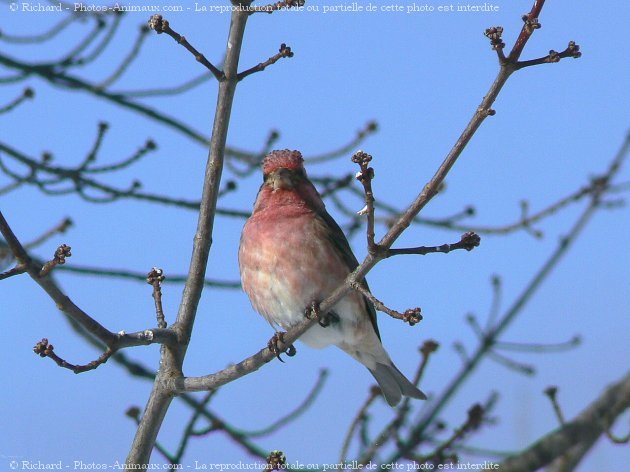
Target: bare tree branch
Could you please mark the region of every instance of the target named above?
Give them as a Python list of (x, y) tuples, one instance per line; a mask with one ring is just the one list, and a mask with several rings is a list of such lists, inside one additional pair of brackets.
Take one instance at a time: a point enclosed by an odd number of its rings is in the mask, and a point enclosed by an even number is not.
[[(580, 456), (584, 454), (613, 423), (618, 416), (630, 407), (630, 374), (626, 374), (622, 379), (609, 387), (574, 419), (555, 431), (546, 435), (525, 450), (503, 461), (500, 465), (500, 471), (513, 472), (536, 470), (549, 464), (574, 447), (580, 447)], [(569, 468), (556, 470), (573, 470)]]
[(58, 249), (53, 260), (42, 267), (35, 259), (31, 258), (10, 227), (3, 215), (0, 211), (0, 232), (3, 236), (9, 249), (20, 266), (24, 266), (25, 270), (21, 273), (28, 273), (32, 279), (42, 287), (62, 312), (84, 327), (88, 332), (97, 338), (109, 348), (115, 351), (126, 347), (144, 345), (156, 343), (171, 344), (175, 343), (176, 333), (171, 330), (157, 328), (128, 334), (123, 331), (115, 333), (108, 330), (76, 305), (72, 301), (54, 282), (50, 277), (50, 270), (68, 256), (68, 247), (63, 245)]
[[(220, 82), (216, 109), (203, 187), (197, 230), (194, 240), (193, 250), (188, 277), (177, 317), (172, 329), (177, 332), (180, 342), (175, 349), (163, 348), (161, 352), (161, 368), (157, 376), (150, 396), (127, 459), (127, 464), (147, 464), (161, 424), (173, 397), (172, 381), (174, 375), (181, 375), (182, 365), (191, 335), (199, 301), (204, 284), (205, 273), (211, 244), (225, 150), (228, 129), (232, 105), (238, 80), (238, 65), (245, 27), (249, 15), (240, 9), (233, 9), (232, 14), (223, 74), (224, 78)], [(251, 1), (242, 1), (242, 5), (249, 6)]]

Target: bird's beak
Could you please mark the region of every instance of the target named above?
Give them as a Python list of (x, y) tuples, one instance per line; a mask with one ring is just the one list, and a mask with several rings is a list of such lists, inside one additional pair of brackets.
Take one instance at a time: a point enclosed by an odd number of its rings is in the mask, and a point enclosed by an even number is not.
[(279, 189), (283, 189), (287, 190), (295, 188), (295, 183), (290, 171), (284, 168), (280, 168), (269, 174), (266, 180), (266, 184), (270, 186), (274, 192)]

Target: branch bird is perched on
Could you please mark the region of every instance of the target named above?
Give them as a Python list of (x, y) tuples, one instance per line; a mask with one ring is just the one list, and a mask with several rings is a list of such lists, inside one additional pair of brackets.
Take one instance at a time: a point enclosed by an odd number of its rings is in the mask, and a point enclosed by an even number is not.
[[(240, 241), (239, 260), (242, 285), (256, 311), (263, 315), (271, 325), (288, 329), (301, 322), (307, 309), (315, 302), (320, 302), (337, 288), (359, 264), (343, 232), (327, 211), (319, 194), (306, 175), (301, 154), (297, 151), (282, 150), (270, 152), (263, 161), (264, 181), (259, 191), (252, 215), (245, 224)], [(324, 316), (328, 323), (315, 324), (299, 338), (311, 347), (320, 348), (334, 344), (367, 367), (378, 383), (387, 402), (392, 406), (397, 405), (403, 396), (426, 400), (426, 395), (413, 385), (395, 366), (381, 343), (374, 308), (362, 294), (352, 290)], [(367, 289), (367, 283), (363, 279), (362, 283)]]

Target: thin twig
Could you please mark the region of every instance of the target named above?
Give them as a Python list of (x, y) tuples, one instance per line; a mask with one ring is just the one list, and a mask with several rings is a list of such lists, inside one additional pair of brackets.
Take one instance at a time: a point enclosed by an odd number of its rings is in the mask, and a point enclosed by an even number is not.
[(105, 79), (98, 84), (98, 87), (104, 89), (110, 87), (113, 83), (119, 79), (137, 57), (146, 38), (149, 31), (148, 25), (142, 25), (135, 42), (130, 51), (125, 57), (117, 68)]
[(83, 171), (89, 166), (97, 159), (97, 155), (99, 151), (106, 133), (109, 129), (109, 123), (102, 121), (98, 125), (98, 129), (96, 138), (92, 147), (90, 151), (86, 155), (82, 162), (75, 168), (79, 172)]
[(279, 48), (279, 52), (265, 61), (258, 64), (257, 65), (238, 74), (238, 80), (240, 81), (252, 74), (263, 71), (269, 66), (275, 63), (282, 58), (292, 58), (294, 55), (290, 47), (289, 47), (284, 43), (282, 43)]
[(374, 198), (371, 182), (374, 177), (374, 169), (369, 167), (369, 163), (372, 159), (372, 156), (362, 151), (357, 151), (352, 157), (352, 162), (358, 164), (360, 169), (355, 178), (363, 185), (365, 197), (365, 208), (361, 210), (357, 214), (367, 216), (367, 227), (366, 231), (367, 239), (367, 247), (370, 254), (375, 254), (378, 248), (375, 242)]
[(465, 318), (466, 321), (472, 329), (474, 333), (479, 341), (483, 341), (487, 337), (487, 333), (483, 331), (483, 329), (479, 323), (476, 316), (470, 312)]
[(44, 277), (48, 275), (52, 269), (59, 265), (65, 264), (67, 257), (71, 257), (71, 247), (65, 244), (60, 245), (54, 253), (54, 258), (44, 264), (40, 271), (38, 275), (40, 277)]
[(154, 299), (156, 312), (157, 324), (158, 328), (166, 328), (167, 324), (165, 320), (162, 304), (162, 300), (161, 285), (165, 278), (163, 271), (164, 270), (154, 267), (149, 273), (146, 279), (149, 284), (153, 286), (153, 291), (152, 295)]
[(42, 43), (54, 38), (56, 36), (62, 32), (71, 24), (79, 19), (79, 16), (72, 15), (68, 15), (57, 23), (55, 24), (47, 30), (41, 33), (32, 35), (18, 36), (7, 34), (4, 30), (0, 36), (0, 40), (4, 42), (18, 44), (25, 44)]
[(368, 299), (375, 308), (376, 309), (385, 313), (396, 319), (402, 320), (412, 326), (420, 322), (423, 318), (419, 307), (408, 309), (403, 313), (397, 311), (389, 308), (371, 294), (371, 292), (360, 283), (354, 282), (350, 286), (359, 292)]
[(41, 357), (47, 357), (53, 360), (58, 366), (71, 370), (76, 374), (86, 372), (95, 369), (106, 362), (114, 354), (115, 350), (108, 348), (99, 358), (84, 365), (76, 365), (69, 363), (57, 355), (54, 351), (53, 345), (48, 342), (48, 339), (44, 338), (33, 347), (34, 352)]
[(559, 343), (544, 344), (538, 343), (524, 343), (514, 342), (498, 341), (494, 343), (495, 349), (533, 353), (563, 352), (575, 348), (581, 344), (582, 340), (581, 336), (577, 335), (567, 341)]
[(560, 61), (561, 59), (570, 57), (573, 58), (579, 58), (583, 54), (579, 51), (579, 47), (574, 41), (570, 41), (566, 49), (559, 53), (553, 50), (550, 51), (548, 55), (540, 58), (524, 61), (519, 61), (516, 68), (521, 69), (526, 67), (549, 63), (555, 63)]
[(475, 232), (467, 232), (462, 235), (460, 241), (450, 244), (445, 244), (438, 246), (423, 246), (410, 248), (388, 249), (385, 253), (385, 257), (389, 257), (397, 255), (408, 255), (412, 254), (419, 255), (425, 255), (435, 253), (442, 253), (446, 254), (454, 250), (458, 250), (463, 249), (469, 252), (480, 245), (480, 238)]
[(492, 298), (492, 302), (486, 320), (485, 331), (487, 332), (494, 328), (495, 323), (496, 319), (499, 314), (501, 306), (502, 298), (502, 280), (498, 275), (494, 275), (491, 279), (492, 289), (493, 289)]
[(220, 82), (225, 79), (225, 74), (208, 61), (205, 56), (196, 49), (187, 41), (185, 37), (174, 31), (170, 26), (169, 22), (160, 15), (155, 14), (151, 17), (148, 23), (150, 29), (154, 30), (159, 34), (165, 33), (174, 39), (179, 44), (186, 48), (195, 58), (195, 60), (205, 66), (215, 77)]
[(279, 429), (296, 420), (301, 415), (308, 410), (317, 398), (324, 386), (329, 373), (327, 369), (322, 369), (315, 384), (302, 402), (294, 409), (275, 421), (270, 425), (262, 429), (251, 431), (242, 431), (241, 433), (248, 438), (252, 438), (270, 435)]
[[(347, 175), (336, 178), (325, 176), (322, 177), (318, 176), (314, 176), (310, 178), (312, 182), (324, 187), (320, 189), (320, 194), (323, 199), (338, 192), (339, 191), (348, 188), (352, 183), (354, 179), (354, 174), (345, 174)], [(353, 217), (354, 219), (357, 215), (355, 213)]]
[(441, 444), (432, 452), (428, 455), (424, 456), (412, 456), (414, 461), (419, 464), (424, 464), (428, 463), (435, 464), (443, 464), (445, 461), (445, 452), (451, 448), (456, 442), (462, 440), (467, 433), (478, 429), (482, 422), (486, 413), (486, 409), (481, 404), (477, 403), (470, 408), (467, 413), (467, 419), (461, 426), (455, 429), (450, 437)]
[(532, 376), (536, 373), (536, 369), (533, 366), (516, 361), (505, 356), (493, 350), (489, 350), (486, 354), (489, 359), (493, 360), (502, 365), (518, 373), (528, 376)]
[(173, 458), (173, 463), (179, 463), (181, 460), (186, 450), (190, 438), (194, 436), (193, 431), (198, 420), (203, 416), (203, 412), (207, 405), (217, 391), (209, 391), (203, 398), (195, 409), (194, 412), (183, 431), (181, 440), (176, 453)]
[(355, 149), (364, 142), (367, 137), (377, 132), (378, 130), (378, 123), (371, 119), (363, 128), (358, 130), (356, 134), (352, 140), (336, 149), (320, 154), (304, 157), (305, 162), (310, 163), (320, 163), (346, 156), (350, 152)]
[[(77, 66), (84, 65), (94, 60), (104, 51), (111, 40), (120, 23), (121, 15), (116, 15), (109, 25), (109, 31), (102, 35), (100, 34), (108, 26), (107, 22), (102, 19), (97, 19), (94, 23), (92, 29), (85, 34), (73, 47), (60, 58), (52, 61), (64, 69), (73, 66)], [(95, 46), (90, 54), (83, 57), (78, 56), (86, 50), (98, 40), (99, 36), (103, 36), (100, 42)], [(74, 39), (75, 35), (71, 37)]]
[(35, 96), (33, 89), (29, 87), (24, 89), (23, 93), (7, 104), (3, 106), (0, 106), (0, 114), (8, 113), (9, 112), (27, 100), (31, 99)]
[(70, 218), (66, 217), (57, 225), (50, 229), (34, 240), (25, 244), (24, 248), (28, 250), (38, 247), (53, 236), (57, 234), (62, 234), (66, 232), (73, 224), (73, 222)]
[(190, 90), (210, 80), (213, 76), (209, 72), (204, 72), (203, 74), (188, 80), (181, 84), (176, 86), (153, 89), (127, 90), (117, 90), (113, 93), (131, 98), (136, 97), (167, 96), (178, 95)]
[(350, 426), (346, 434), (339, 456), (339, 462), (345, 462), (348, 455), (349, 448), (356, 429), (365, 418), (367, 415), (367, 411), (374, 401), (381, 396), (381, 390), (377, 387), (372, 387), (368, 396), (363, 404), (359, 409)]
[(565, 425), (566, 422), (558, 401), (557, 394), (558, 388), (555, 386), (549, 386), (544, 390), (544, 394), (550, 399), (555, 414), (561, 426)]
[(439, 347), (439, 343), (435, 341), (430, 339), (425, 341), (419, 350), (422, 355), (421, 362), (414, 376), (413, 383), (414, 385), (418, 386), (422, 378), (427, 365), (432, 354), (436, 352)]
[(460, 357), (462, 361), (463, 364), (466, 365), (470, 362), (470, 358), (464, 345), (459, 341), (455, 341), (452, 346), (455, 351)]
[[(0, 195), (8, 194), (9, 193), (18, 188), (26, 182), (26, 180), (18, 179), (20, 180), (15, 180), (11, 183), (10, 183), (3, 187), (0, 187)], [(2, 167), (1, 164), (0, 167)]]
[(89, 168), (83, 169), (83, 172), (88, 173), (105, 173), (119, 170), (125, 168), (138, 161), (148, 153), (157, 150), (157, 144), (152, 139), (148, 139), (134, 154), (127, 158), (120, 161), (120, 162), (112, 164), (100, 166), (90, 166)]
[(6, 279), (11, 277), (14, 276), (23, 274), (28, 271), (28, 266), (25, 264), (17, 264), (17, 265), (10, 269), (4, 272), (0, 273), (0, 280)]

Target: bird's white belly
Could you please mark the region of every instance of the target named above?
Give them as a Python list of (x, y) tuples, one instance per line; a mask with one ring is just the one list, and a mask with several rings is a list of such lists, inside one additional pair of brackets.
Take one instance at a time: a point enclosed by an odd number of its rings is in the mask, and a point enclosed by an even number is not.
[[(305, 319), (306, 313), (313, 301), (320, 302), (322, 295), (315, 288), (311, 289), (304, 287), (297, 291), (306, 296), (296, 296), (296, 290), (288, 284), (285, 277), (280, 274), (253, 271), (246, 276), (252, 278), (251, 283), (258, 287), (266, 287), (268, 291), (263, 300), (258, 299), (257, 294), (249, 294), (255, 309), (261, 313), (272, 326), (278, 326), (286, 330), (291, 328)], [(316, 324), (301, 336), (300, 340), (309, 346), (315, 348), (321, 348), (331, 345), (337, 345), (344, 342), (353, 344), (358, 321), (356, 301), (346, 296), (335, 305), (332, 310), (338, 317), (339, 321), (331, 319), (329, 325), (325, 327)]]

